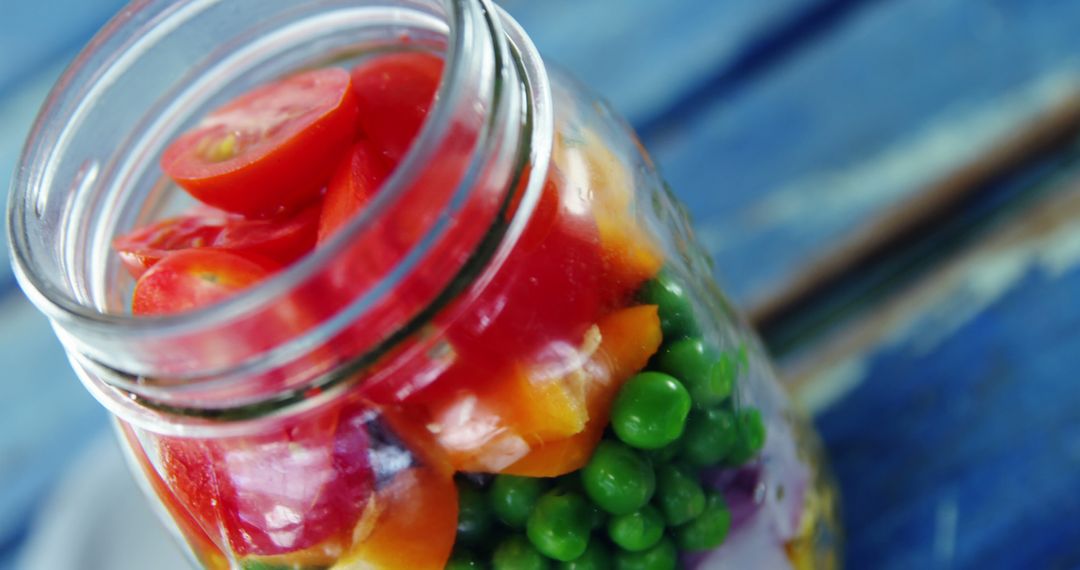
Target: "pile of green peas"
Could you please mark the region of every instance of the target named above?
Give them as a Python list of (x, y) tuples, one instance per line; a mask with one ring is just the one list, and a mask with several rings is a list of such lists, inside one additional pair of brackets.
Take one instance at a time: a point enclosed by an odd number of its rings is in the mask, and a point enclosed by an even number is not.
[(455, 552), (445, 568), (452, 570), (490, 568), (494, 570), (673, 570), (679, 567), (678, 552), (710, 550), (723, 543), (731, 523), (731, 514), (721, 493), (702, 488), (700, 470), (722, 464), (737, 467), (753, 458), (764, 446), (766, 430), (759, 410), (751, 408), (735, 409), (731, 398), (737, 376), (748, 367), (745, 347), (734, 353), (720, 351), (704, 342), (687, 292), (665, 271), (657, 277), (646, 283), (638, 297), (644, 303), (658, 305), (664, 344), (647, 368), (624, 383), (612, 405), (610, 426), (585, 468), (558, 478), (538, 478), (498, 475), (493, 477), (463, 476), (458, 479), (460, 508)]

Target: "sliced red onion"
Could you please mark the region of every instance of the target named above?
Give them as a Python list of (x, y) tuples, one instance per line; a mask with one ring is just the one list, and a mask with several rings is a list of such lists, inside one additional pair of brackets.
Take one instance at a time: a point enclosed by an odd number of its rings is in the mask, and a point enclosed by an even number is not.
[(708, 487), (722, 492), (732, 512), (732, 527), (724, 543), (716, 550), (682, 555), (684, 567), (693, 570), (743, 570), (749, 568), (788, 570), (792, 568), (783, 545), (797, 537), (811, 477), (810, 469), (799, 458), (791, 429), (784, 421), (769, 421), (767, 432), (769, 435), (759, 461), (737, 469), (709, 469), (703, 475), (704, 484)]

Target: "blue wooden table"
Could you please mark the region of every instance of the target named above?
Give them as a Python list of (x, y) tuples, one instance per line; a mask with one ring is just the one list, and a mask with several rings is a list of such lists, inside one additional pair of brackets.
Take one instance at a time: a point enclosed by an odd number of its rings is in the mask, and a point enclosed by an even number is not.
[[(814, 413), (844, 493), (850, 568), (1080, 568), (1080, 391), (1075, 384), (1080, 363), (1080, 182), (1077, 137), (1080, 132), (1080, 2), (1040, 0), (666, 0), (505, 0), (549, 59), (571, 69), (633, 121), (673, 187), (695, 214), (699, 237), (716, 260), (717, 276), (738, 303), (757, 318), (797, 399)], [(105, 415), (75, 381), (47, 324), (14, 287), (10, 272), (0, 269), (0, 359), (5, 363), (0, 404), (0, 570), (11, 569), (38, 507), (77, 452), (105, 427)], [(0, 180), (7, 180), (34, 111), (65, 63), (121, 2), (50, 0), (0, 5), (0, 134)]]

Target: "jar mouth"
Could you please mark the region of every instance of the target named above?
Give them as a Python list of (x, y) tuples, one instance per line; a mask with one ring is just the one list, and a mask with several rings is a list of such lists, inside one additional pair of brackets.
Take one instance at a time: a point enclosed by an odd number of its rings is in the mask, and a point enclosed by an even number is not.
[[(66, 347), (78, 355), (134, 377), (161, 374), (159, 367), (128, 354), (116, 356), (114, 350), (129, 342), (165, 344), (172, 338), (192, 337), (272, 306), (278, 299), (309, 280), (365, 233), (418, 179), (440, 151), (440, 142), (449, 138), (453, 115), (465, 107), (478, 105), (469, 89), (475, 75), (494, 58), (513, 56), (529, 77), (520, 78), (532, 84), (525, 88), (545, 99), (547, 88), (542, 66), (527, 63), (540, 60), (533, 46), (510, 19), (487, 0), (400, 1), (411, 10), (409, 22), (398, 21), (399, 29), (411, 31), (421, 44), (445, 42), (445, 66), (437, 98), (413, 145), (370, 204), (323, 245), (268, 280), (214, 305), (181, 314), (158, 317), (140, 317), (104, 310), (108, 303), (102, 290), (103, 270), (91, 266), (88, 277), (73, 279), (70, 273), (92, 261), (108, 253), (110, 236), (94, 235), (86, 229), (56, 228), (59, 249), (43, 245), (40, 229), (51, 212), (61, 221), (73, 219), (91, 207), (75, 198), (54, 213), (47, 195), (54, 186), (69, 183), (77, 196), (118, 177), (134, 180), (132, 163), (116, 159), (123, 151), (114, 151), (106, 161), (86, 162), (68, 176), (57, 165), (86, 116), (119, 75), (132, 72), (140, 56), (155, 48), (154, 42), (204, 11), (225, 4), (219, 0), (147, 1), (124, 11), (98, 35), (63, 75), (41, 111), (26, 145), (9, 204), (9, 234), (16, 277), (31, 300), (49, 316)], [(218, 63), (218, 71), (256, 68), (257, 50), (274, 41), (296, 41), (322, 26), (370, 25), (381, 2), (324, 2), (334, 10), (277, 29), (275, 35), (236, 49), (229, 59)], [(484, 79), (486, 87), (485, 129), (477, 136), (467, 170), (452, 193), (460, 199), (483, 168), (482, 158), (505, 125), (492, 123), (501, 99), (539, 107), (532, 110), (545, 112), (549, 104), (534, 97), (529, 103), (513, 100), (516, 94), (488, 69)], [(366, 294), (339, 311), (335, 324), (360, 317), (373, 299), (388, 293), (409, 266), (396, 268)], [(173, 101), (155, 107), (165, 113), (148, 125), (156, 132), (136, 135), (135, 141), (158, 141), (167, 133), (174, 136), (191, 113), (178, 117), (179, 105)], [(536, 199), (544, 172), (536, 170), (504, 238), (510, 243), (520, 232)], [(213, 381), (224, 370), (239, 370), (268, 355), (259, 354), (195, 373), (176, 373), (177, 380)], [(293, 353), (335, 333), (332, 326), (318, 326), (301, 333), (307, 340), (288, 350)], [(546, 126), (548, 144), (532, 145), (527, 161), (546, 168), (551, 126)], [(47, 251), (58, 251), (56, 267), (43, 267), (40, 256)], [(434, 234), (446, 229), (445, 220), (429, 229)], [(82, 240), (89, 253), (70, 246)], [(200, 83), (184, 92), (189, 96)]]

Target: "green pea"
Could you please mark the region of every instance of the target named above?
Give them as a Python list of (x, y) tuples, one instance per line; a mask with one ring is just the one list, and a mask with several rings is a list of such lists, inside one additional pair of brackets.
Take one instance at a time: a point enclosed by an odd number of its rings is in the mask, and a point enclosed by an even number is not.
[(685, 387), (674, 377), (660, 372), (643, 372), (634, 376), (623, 385), (612, 404), (611, 413), (611, 426), (619, 439), (632, 446), (643, 449), (659, 449), (677, 440), (682, 433), (691, 407), (691, 398)]
[(483, 492), (467, 481), (458, 480), (459, 512), (457, 530), (457, 540), (464, 543), (475, 544), (483, 542), (488, 536), (493, 523), (491, 510), (488, 505), (488, 499)]
[(694, 316), (694, 310), (687, 291), (673, 279), (669, 272), (663, 271), (655, 278), (645, 283), (638, 296), (644, 303), (658, 305), (662, 333), (665, 340), (672, 340), (686, 336), (693, 336), (699, 333), (699, 328)]
[(647, 460), (630, 448), (618, 442), (604, 439), (597, 447), (589, 461), (581, 471), (581, 479), (585, 491), (589, 498), (608, 513), (619, 515), (634, 512), (649, 502), (655, 490), (655, 476), (652, 466)]
[(678, 555), (675, 546), (671, 540), (665, 537), (647, 550), (635, 552), (620, 550), (615, 554), (615, 570), (674, 570), (679, 567)]
[(737, 372), (737, 365), (733, 356), (727, 353), (720, 354), (706, 346), (701, 338), (688, 338), (674, 342), (663, 349), (657, 357), (656, 364), (658, 369), (679, 379), (689, 392), (696, 407), (708, 407), (721, 403), (730, 396)]
[(288, 567), (280, 564), (275, 564), (267, 562), (255, 560), (249, 560), (241, 562), (241, 568), (244, 570), (288, 570)]
[(650, 505), (646, 506), (633, 513), (612, 517), (608, 523), (608, 535), (615, 544), (628, 551), (639, 551), (647, 549), (653, 546), (663, 537), (665, 526), (663, 517), (659, 511)]
[(301, 566), (294, 564), (273, 563), (261, 560), (249, 560), (241, 561), (240, 565), (243, 570), (324, 570), (328, 567), (321, 565), (305, 565)]
[(609, 549), (602, 540), (592, 540), (583, 555), (575, 559), (567, 562), (562, 562), (557, 565), (558, 570), (609, 570), (611, 567), (611, 557)]
[(513, 528), (523, 528), (530, 512), (532, 511), (545, 486), (545, 480), (538, 478), (507, 475), (498, 475), (494, 479), (488, 494), (490, 507), (496, 516), (505, 524)]
[(682, 441), (681, 458), (694, 465), (701, 466), (715, 465), (726, 457), (734, 447), (738, 436), (735, 424), (735, 419), (731, 412), (721, 409), (709, 409), (707, 410), (696, 410), (690, 414)]
[[(587, 497), (580, 471), (574, 471), (558, 477), (554, 479), (554, 488)], [(590, 528), (594, 530), (601, 527), (606, 523), (608, 516), (607, 512), (600, 508), (595, 502), (587, 501), (588, 511), (588, 517)]]
[(485, 567), (482, 560), (476, 556), (473, 552), (462, 549), (455, 549), (450, 559), (445, 566), (445, 570), (480, 570)]
[(561, 489), (555, 489), (540, 497), (533, 512), (529, 515), (526, 525), (526, 532), (529, 539), (539, 552), (551, 558), (562, 561), (568, 561), (578, 558), (585, 552), (589, 542), (591, 523), (588, 504), (581, 495)]
[(720, 545), (726, 537), (731, 523), (731, 514), (721, 494), (713, 492), (707, 497), (705, 509), (700, 516), (675, 529), (674, 533), (680, 548), (686, 551), (699, 551), (712, 549)]
[(752, 408), (739, 411), (737, 425), (737, 436), (732, 449), (727, 458), (727, 463), (734, 465), (741, 465), (747, 462), (758, 454), (764, 446), (766, 438), (766, 430), (760, 410)]
[(539, 552), (524, 536), (514, 535), (503, 540), (495, 549), (492, 556), (492, 570), (546, 570), (550, 568), (550, 561)]
[(668, 464), (656, 468), (657, 481), (656, 501), (668, 525), (673, 526), (679, 525), (697, 517), (704, 511), (706, 503), (706, 496), (696, 476), (687, 469), (680, 466)]

